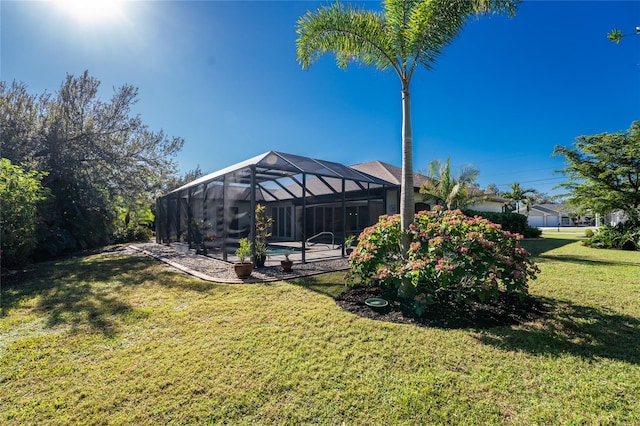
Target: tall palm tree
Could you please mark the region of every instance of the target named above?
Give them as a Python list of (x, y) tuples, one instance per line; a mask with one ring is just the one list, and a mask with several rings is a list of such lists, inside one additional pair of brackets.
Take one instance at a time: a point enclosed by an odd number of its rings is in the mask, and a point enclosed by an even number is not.
[(420, 192), (425, 195), (425, 200), (430, 199), (447, 207), (446, 209), (465, 208), (484, 197), (484, 192), (473, 185), (479, 174), (479, 170), (473, 166), (464, 166), (456, 176), (451, 173), (450, 162), (450, 158), (447, 158), (447, 162), (443, 164), (440, 160), (431, 160), (428, 174), (431, 179), (421, 186)]
[[(532, 188), (524, 188), (518, 183), (516, 182), (509, 185), (512, 191), (503, 193), (503, 197), (511, 200), (515, 203), (516, 207), (516, 211), (519, 212), (520, 207), (520, 203), (528, 200), (538, 192)], [(528, 204), (528, 211), (530, 207)]]
[(357, 62), (383, 70), (392, 69), (400, 79), (402, 100), (402, 171), (400, 211), (402, 235), (402, 253), (406, 254), (409, 244), (407, 232), (414, 216), (412, 146), (412, 131), (410, 107), (410, 83), (416, 68), (420, 65), (432, 69), (436, 58), (445, 46), (451, 43), (461, 30), (470, 15), (494, 12), (507, 12), (514, 15), (518, 0), (384, 0), (382, 12), (368, 11), (354, 6), (337, 3), (323, 7), (314, 12), (308, 12), (297, 21), (297, 57), (303, 69), (308, 69), (312, 63), (325, 53), (335, 53), (337, 65), (345, 70), (350, 62)]

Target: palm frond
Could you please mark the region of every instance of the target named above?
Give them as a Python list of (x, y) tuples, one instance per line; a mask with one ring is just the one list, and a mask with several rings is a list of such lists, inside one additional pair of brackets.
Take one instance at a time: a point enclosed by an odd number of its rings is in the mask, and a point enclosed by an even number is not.
[(429, 164), (428, 180), (421, 186), (420, 191), (424, 196), (426, 200), (443, 204), (449, 209), (456, 208), (465, 208), (475, 203), (486, 199), (487, 195), (477, 187), (474, 183), (480, 171), (472, 165), (464, 166), (458, 174), (452, 173), (450, 163), (450, 157), (444, 162), (436, 159), (432, 160)]
[[(419, 64), (430, 70), (444, 48), (453, 42), (465, 25), (470, 15), (475, 14), (502, 13), (506, 12), (513, 16), (520, 0), (424, 0), (415, 2), (409, 22), (409, 27), (406, 33), (408, 54), (413, 57), (413, 67)], [(413, 71), (413, 68), (409, 73), (409, 79)]]
[(491, 12), (508, 12), (512, 15), (520, 0), (384, 0), (383, 13), (369, 11), (339, 2), (332, 5), (323, 7), (314, 12), (308, 12), (297, 21), (297, 57), (304, 70), (321, 56), (330, 52), (335, 54), (337, 65), (342, 68), (346, 68), (350, 62), (358, 61), (366, 65), (385, 70), (391, 67), (403, 81), (409, 82), (417, 64), (430, 70), (444, 48), (454, 40), (464, 26), (469, 16), (473, 14), (485, 14)]
[(368, 66), (374, 66), (379, 69), (385, 70), (391, 67), (399, 71), (391, 40), (386, 29), (386, 24), (383, 16), (379, 13), (358, 9), (352, 6), (338, 3), (329, 6), (323, 7), (314, 12), (308, 12), (298, 20), (297, 33), (300, 37), (296, 40), (298, 62), (306, 69), (321, 56), (327, 53), (335, 53), (337, 65), (342, 68), (346, 68), (350, 62), (358, 61)]
[(471, 184), (476, 181), (480, 173), (478, 168), (470, 164), (460, 166), (458, 173), (456, 175), (456, 179), (461, 182), (465, 183), (465, 185)]

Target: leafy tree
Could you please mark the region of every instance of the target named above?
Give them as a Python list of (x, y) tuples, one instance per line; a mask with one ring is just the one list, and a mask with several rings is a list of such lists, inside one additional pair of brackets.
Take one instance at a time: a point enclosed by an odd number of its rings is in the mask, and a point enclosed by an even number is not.
[(40, 184), (45, 174), (34, 171), (26, 171), (18, 165), (13, 165), (10, 160), (3, 157), (0, 161), (0, 212), (0, 231), (1, 257), (3, 266), (16, 266), (23, 265), (36, 248), (37, 241), (36, 232), (40, 216), (38, 212), (38, 204), (48, 197), (48, 191)]
[(410, 84), (415, 70), (420, 66), (431, 69), (442, 50), (454, 40), (471, 14), (484, 14), (491, 11), (515, 13), (518, 0), (427, 1), (395, 0), (384, 0), (382, 12), (368, 11), (355, 6), (338, 3), (320, 8), (315, 12), (309, 12), (298, 20), (297, 58), (304, 69), (308, 69), (312, 63), (325, 53), (335, 53), (337, 65), (345, 70), (350, 62), (357, 62), (383, 70), (392, 69), (400, 79), (402, 100), (402, 169), (400, 210), (402, 235), (402, 254), (406, 255), (409, 248), (409, 226), (414, 220), (412, 145), (412, 129), (410, 107)]
[(486, 186), (485, 193), (488, 195), (499, 195), (501, 192), (498, 187), (495, 183), (492, 183)]
[(154, 223), (155, 217), (149, 200), (140, 199), (136, 200), (125, 199), (119, 196), (114, 206), (116, 214), (114, 226), (113, 238), (114, 242), (119, 243), (138, 241), (148, 241), (152, 235), (152, 228)]
[(127, 203), (142, 199), (151, 199), (158, 194), (164, 181), (175, 174), (175, 165), (172, 158), (183, 146), (182, 138), (167, 138), (162, 131), (152, 132), (131, 109), (137, 101), (137, 89), (127, 85), (115, 90), (110, 101), (103, 101), (98, 96), (99, 82), (86, 71), (78, 77), (68, 75), (55, 95), (44, 94), (39, 96), (29, 95), (24, 84), (15, 82), (10, 85), (0, 84), (0, 115), (9, 124), (1, 136), (3, 153), (14, 162), (27, 165), (30, 169), (47, 172), (42, 184), (51, 189), (54, 196), (50, 226), (53, 233), (64, 234), (74, 241), (75, 246), (84, 248), (103, 244), (109, 238), (116, 214), (115, 207), (123, 199)]
[(28, 93), (25, 85), (15, 82), (8, 86), (4, 81), (0, 81), (0, 116), (2, 120), (2, 131), (0, 135), (2, 146), (2, 156), (22, 165), (29, 169), (37, 168), (36, 156), (40, 150), (41, 131), (43, 127), (47, 112), (47, 107), (50, 101), (50, 95), (46, 93), (39, 96)]
[(479, 174), (479, 170), (473, 166), (464, 166), (456, 176), (451, 173), (450, 162), (450, 158), (448, 158), (444, 164), (439, 160), (431, 160), (428, 176), (430, 179), (420, 187), (420, 192), (425, 195), (425, 200), (433, 200), (438, 204), (446, 206), (448, 210), (466, 208), (485, 197), (484, 194), (474, 183)]
[(557, 202), (557, 198), (556, 196), (552, 196), (546, 193), (537, 191), (532, 195), (530, 196), (530, 200), (532, 205), (535, 204), (548, 204), (552, 203)]
[(116, 221), (118, 226), (129, 227), (145, 226), (149, 227), (153, 224), (155, 217), (149, 203), (144, 200), (125, 200), (120, 197), (116, 202), (115, 206), (116, 216)]
[(634, 121), (626, 132), (610, 133), (603, 133), (592, 136), (577, 136), (574, 149), (562, 146), (555, 146), (554, 155), (563, 155), (566, 160), (566, 166), (561, 172), (571, 180), (560, 186), (569, 190), (568, 202), (573, 205), (596, 212), (604, 214), (615, 210), (622, 210), (631, 218), (640, 217), (640, 121)]
[(520, 210), (520, 203), (524, 201), (527, 207), (527, 211), (529, 211), (531, 204), (535, 202), (533, 196), (538, 192), (532, 188), (523, 188), (520, 183), (515, 182), (509, 185), (511, 191), (502, 194), (503, 197), (509, 199), (514, 203), (516, 212)]
[(175, 175), (167, 179), (164, 184), (162, 190), (163, 193), (169, 192), (174, 190), (203, 176), (204, 174), (201, 169), (199, 165), (197, 165), (196, 168), (189, 170), (181, 175)]

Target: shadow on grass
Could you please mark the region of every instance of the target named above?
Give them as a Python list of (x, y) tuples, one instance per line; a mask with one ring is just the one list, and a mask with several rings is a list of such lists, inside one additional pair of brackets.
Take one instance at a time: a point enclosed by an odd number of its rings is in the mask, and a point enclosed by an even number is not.
[(500, 328), (488, 330), (477, 338), (483, 343), (509, 350), (523, 351), (534, 354), (558, 356), (565, 354), (569, 354), (587, 359), (604, 358), (636, 364), (640, 364), (640, 319), (605, 309), (601, 309), (573, 304), (567, 301), (544, 299), (545, 305), (550, 306), (550, 317), (532, 326), (527, 325), (522, 328)]
[[(523, 300), (511, 295), (482, 303), (465, 304), (445, 303), (430, 305), (422, 317), (416, 317), (411, 308), (393, 295), (378, 288), (366, 287), (356, 287), (340, 295), (336, 301), (342, 308), (356, 315), (374, 320), (425, 327), (448, 329), (469, 329), (480, 342), (507, 350), (528, 352), (534, 354), (558, 356), (568, 354), (587, 359), (604, 358), (636, 364), (640, 364), (640, 318), (622, 314), (605, 308), (595, 308), (543, 297), (528, 297)], [(389, 306), (383, 310), (369, 308), (362, 302), (368, 297), (382, 297), (389, 301)]]
[(132, 309), (130, 305), (119, 298), (115, 287), (123, 285), (138, 285), (150, 277), (145, 271), (150, 266), (144, 259), (131, 257), (99, 256), (88, 256), (40, 263), (27, 272), (12, 276), (3, 283), (3, 309), (10, 310), (17, 307), (24, 302), (28, 304), (30, 300), (35, 300), (34, 309), (47, 317), (46, 323), (49, 328), (64, 324), (70, 325), (74, 329), (78, 329), (87, 323), (92, 331), (101, 333), (108, 337), (112, 337), (118, 332), (114, 320), (115, 316), (125, 314)]
[(572, 255), (540, 255), (539, 259), (543, 260), (547, 260), (572, 263), (585, 265), (604, 266), (640, 266), (638, 263), (621, 261), (619, 260), (611, 261), (595, 259), (589, 257), (585, 257)]
[(539, 256), (543, 253), (562, 247), (566, 245), (574, 243), (579, 240), (568, 238), (542, 238), (540, 239), (535, 239), (525, 240), (521, 241), (522, 246), (534, 256)]
[(122, 289), (149, 283), (171, 288), (196, 291), (210, 291), (216, 287), (210, 283), (194, 280), (169, 270), (158, 269), (154, 260), (142, 256), (96, 255), (40, 263), (26, 272), (3, 278), (2, 293), (3, 314), (7, 311), (17, 308), (24, 303), (45, 316), (47, 326), (52, 327), (65, 324), (78, 332), (88, 326), (90, 330), (113, 338), (118, 332), (118, 317), (127, 315), (133, 308), (121, 293)]
[(345, 272), (343, 271), (336, 272), (333, 272), (312, 276), (303, 277), (291, 280), (287, 280), (289, 283), (303, 287), (315, 292), (325, 295), (334, 299), (344, 292), (346, 289), (343, 277)]

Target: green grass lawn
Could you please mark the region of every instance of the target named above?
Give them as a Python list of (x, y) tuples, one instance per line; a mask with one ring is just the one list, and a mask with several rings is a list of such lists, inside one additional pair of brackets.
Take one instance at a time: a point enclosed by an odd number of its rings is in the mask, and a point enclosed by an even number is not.
[(390, 424), (640, 424), (640, 252), (603, 251), (581, 247), (577, 237), (563, 234), (524, 243), (535, 254), (542, 272), (530, 290), (551, 309), (544, 319), (518, 326), (487, 329), (445, 329), (392, 324), (360, 318), (340, 309), (331, 298), (342, 290), (342, 272), (289, 282), (259, 285), (228, 285), (203, 282), (175, 272), (145, 257), (97, 255), (35, 265), (19, 284), (3, 280), (0, 325), (0, 424), (251, 424), (255, 423)]

